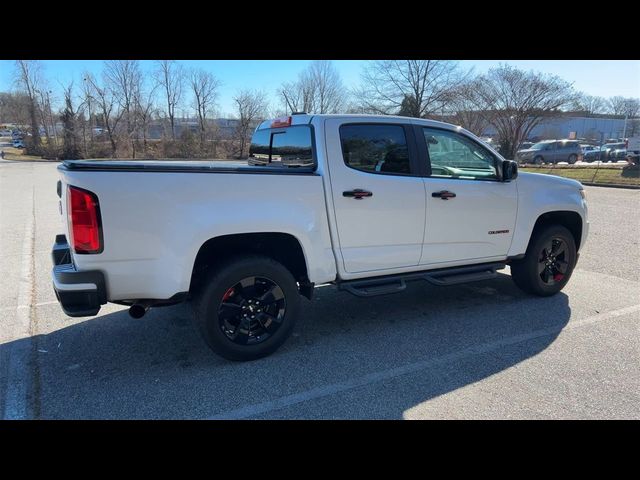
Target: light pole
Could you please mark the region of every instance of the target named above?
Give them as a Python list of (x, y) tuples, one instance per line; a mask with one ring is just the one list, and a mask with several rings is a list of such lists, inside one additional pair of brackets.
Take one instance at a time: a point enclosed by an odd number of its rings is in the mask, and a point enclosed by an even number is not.
[(53, 133), (54, 138), (54, 142), (57, 146), (58, 141), (57, 136), (56, 126), (54, 122), (53, 113), (51, 107), (50, 96), (51, 92), (50, 90), (46, 92), (47, 106), (47, 107), (49, 114), (49, 118), (51, 125)]

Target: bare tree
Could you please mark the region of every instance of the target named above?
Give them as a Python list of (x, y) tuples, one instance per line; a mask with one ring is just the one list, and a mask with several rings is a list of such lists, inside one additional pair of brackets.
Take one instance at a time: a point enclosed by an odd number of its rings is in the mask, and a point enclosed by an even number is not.
[(285, 107), (285, 114), (297, 111), (303, 111), (309, 113), (338, 113), (344, 110), (346, 101), (345, 89), (339, 74), (331, 62), (322, 60), (323, 61), (315, 61), (299, 75), (297, 81), (285, 83), (277, 90)]
[[(139, 121), (139, 128), (137, 133), (142, 132), (143, 146), (143, 153), (146, 157), (148, 149), (148, 137), (147, 137), (149, 125), (151, 122), (155, 109), (155, 102), (154, 104), (155, 95), (158, 85), (151, 86), (146, 92), (141, 88), (136, 89), (134, 101), (136, 106), (136, 114)], [(136, 137), (136, 141), (140, 138)]]
[(91, 91), (91, 95), (95, 103), (105, 129), (106, 129), (111, 147), (113, 157), (117, 157), (117, 129), (123, 114), (123, 110), (116, 108), (116, 100), (113, 93), (108, 85), (100, 85), (93, 75), (89, 74), (85, 74), (84, 79), (90, 87)]
[(576, 94), (576, 95), (574, 100), (569, 107), (573, 110), (585, 112), (588, 114), (601, 114), (606, 113), (607, 107), (607, 100), (602, 97), (589, 95), (583, 92)]
[(301, 77), (296, 81), (283, 83), (278, 92), (282, 99), (285, 109), (284, 113), (287, 114), (295, 112), (300, 112), (315, 113), (315, 108), (312, 87), (308, 79), (301, 74)]
[(453, 93), (448, 107), (452, 114), (451, 121), (461, 126), (479, 136), (483, 134), (487, 126), (490, 124), (488, 112), (479, 111), (478, 109), (482, 104), (475, 86), (475, 82), (472, 80), (461, 84)]
[(607, 102), (608, 106), (608, 109), (611, 114), (620, 116), (624, 115), (625, 111), (626, 103), (626, 99), (621, 96), (615, 96), (609, 98)]
[(35, 153), (39, 153), (41, 149), (41, 142), (39, 130), (38, 113), (38, 103), (37, 94), (41, 79), (41, 66), (37, 61), (31, 60), (16, 60), (17, 73), (16, 77), (18, 84), (29, 99), (28, 110), (32, 136), (30, 142)]
[(309, 74), (315, 87), (315, 95), (317, 107), (317, 112), (321, 114), (326, 113), (340, 113), (345, 104), (345, 90), (339, 74), (331, 62), (327, 61), (314, 61), (309, 68)]
[(441, 112), (450, 100), (453, 92), (466, 80), (468, 74), (461, 71), (456, 62), (445, 60), (385, 60), (374, 62), (365, 68), (362, 75), (362, 84), (354, 93), (362, 110), (369, 113), (384, 114), (397, 114), (402, 110), (404, 115), (422, 118)]
[(243, 159), (251, 130), (259, 120), (261, 120), (268, 108), (268, 101), (265, 93), (259, 91), (241, 90), (233, 99), (237, 109), (236, 112), (239, 122), (236, 132), (236, 137), (238, 144), (238, 157)]
[(169, 119), (171, 131), (172, 139), (175, 140), (175, 114), (182, 98), (184, 79), (184, 75), (183, 70), (180, 64), (173, 60), (162, 60), (157, 62), (158, 66), (156, 73), (156, 78), (163, 91), (167, 109), (166, 113)]
[(72, 95), (73, 87), (73, 81), (67, 87), (63, 87), (65, 107), (61, 113), (61, 118), (63, 126), (63, 143), (62, 156), (66, 159), (76, 159), (81, 158), (80, 149), (78, 145), (77, 128), (78, 110), (73, 107)]
[(25, 125), (30, 123), (29, 110), (29, 105), (31, 101), (27, 95), (21, 92), (13, 93), (0, 92), (0, 122), (14, 122), (21, 125)]
[(47, 96), (46, 96), (49, 92), (44, 93), (41, 85), (40, 88), (36, 90), (38, 101), (38, 106), (37, 110), (39, 110), (42, 129), (44, 133), (46, 141), (47, 146), (51, 145), (50, 144), (50, 126), (47, 117), (50, 116), (50, 108), (46, 108), (51, 105), (47, 100)]
[(132, 157), (136, 159), (136, 149), (137, 123), (138, 117), (136, 113), (136, 99), (140, 98), (141, 82), (141, 78), (138, 60), (119, 60), (115, 61), (106, 61), (104, 73), (105, 79), (116, 99), (123, 114), (125, 121), (127, 139), (131, 142)]
[(205, 146), (207, 131), (207, 116), (213, 108), (217, 99), (219, 87), (221, 83), (212, 73), (199, 69), (193, 69), (189, 75), (189, 83), (194, 96), (194, 104), (197, 114), (199, 126), (201, 149)]
[(94, 116), (95, 102), (92, 94), (93, 88), (91, 84), (87, 81), (87, 73), (83, 73), (83, 78), (81, 94), (81, 101), (79, 107), (79, 114), (82, 118), (86, 113), (86, 120), (81, 123), (84, 158), (89, 157), (89, 146), (87, 142), (87, 130), (89, 130), (89, 144), (93, 147), (94, 133)]
[(476, 78), (472, 87), (476, 93), (474, 101), (477, 110), (482, 112), (486, 119), (496, 128), (502, 153), (509, 158), (513, 158), (518, 145), (527, 138), (533, 128), (546, 118), (558, 115), (561, 108), (572, 103), (576, 97), (570, 84), (558, 77), (530, 71), (524, 71), (508, 65), (501, 65)]
[(628, 116), (630, 119), (638, 116), (640, 112), (640, 99), (636, 98), (627, 98), (620, 96), (615, 96), (608, 99), (608, 107), (611, 114), (621, 116)]

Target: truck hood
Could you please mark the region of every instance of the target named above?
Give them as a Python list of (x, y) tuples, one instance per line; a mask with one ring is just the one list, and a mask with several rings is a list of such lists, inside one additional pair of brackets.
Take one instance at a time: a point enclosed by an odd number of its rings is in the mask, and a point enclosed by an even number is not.
[(554, 175), (536, 173), (526, 172), (518, 172), (518, 180), (528, 183), (533, 184), (540, 188), (571, 187), (578, 189), (583, 189), (583, 185), (579, 181)]

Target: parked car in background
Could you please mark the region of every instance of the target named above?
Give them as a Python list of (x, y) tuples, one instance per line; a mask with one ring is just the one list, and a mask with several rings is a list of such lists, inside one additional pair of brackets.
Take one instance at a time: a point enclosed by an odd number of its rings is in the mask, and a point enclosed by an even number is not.
[(619, 148), (621, 149), (616, 149), (611, 151), (609, 155), (609, 160), (612, 161), (616, 161), (623, 160), (626, 158), (627, 154), (627, 149), (625, 148)]
[(588, 162), (590, 162), (599, 161), (602, 154), (601, 147), (596, 147), (595, 149), (585, 152), (584, 153), (583, 157), (583, 161)]
[(630, 164), (634, 164), (636, 165), (640, 164), (640, 135), (635, 137), (631, 137), (627, 139), (627, 152), (626, 159)]
[(579, 143), (574, 140), (546, 140), (534, 144), (531, 148), (517, 151), (516, 160), (521, 163), (531, 163), (536, 164), (566, 162), (573, 164), (577, 161), (583, 159), (583, 152)]
[(586, 155), (588, 152), (599, 151), (599, 147), (592, 145), (584, 144), (582, 144), (580, 145), (583, 152), (583, 155)]
[(532, 142), (522, 142), (518, 148), (517, 150), (524, 150), (529, 149), (536, 143)]
[(626, 149), (626, 142), (618, 142), (616, 143), (612, 143), (604, 144), (601, 148), (600, 161), (606, 162), (611, 161), (615, 161), (615, 156), (614, 151), (622, 149)]
[(18, 148), (19, 149), (25, 148), (24, 144), (22, 140), (14, 140), (12, 145), (13, 145), (14, 148)]

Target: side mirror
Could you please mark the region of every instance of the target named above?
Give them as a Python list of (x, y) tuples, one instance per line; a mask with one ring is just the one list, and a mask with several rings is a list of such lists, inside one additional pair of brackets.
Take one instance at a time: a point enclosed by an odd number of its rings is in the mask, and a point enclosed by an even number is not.
[(517, 162), (509, 160), (503, 161), (502, 170), (502, 181), (507, 182), (511, 181), (517, 178), (518, 174), (518, 166)]

